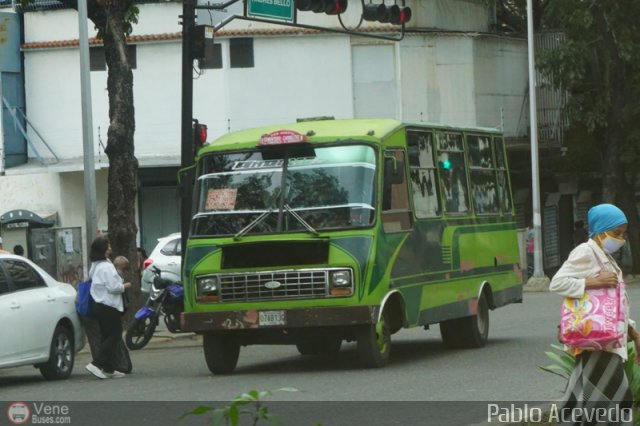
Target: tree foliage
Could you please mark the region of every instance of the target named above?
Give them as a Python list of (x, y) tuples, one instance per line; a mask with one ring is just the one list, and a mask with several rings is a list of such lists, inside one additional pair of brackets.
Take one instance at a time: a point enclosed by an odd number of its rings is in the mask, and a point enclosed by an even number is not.
[[(635, 198), (638, 176), (637, 162), (640, 157), (640, 23), (637, 18), (640, 14), (640, 3), (635, 0), (602, 1), (594, 0), (537, 0), (542, 13), (538, 18), (540, 28), (559, 30), (563, 35), (558, 39), (559, 44), (552, 49), (536, 52), (538, 69), (548, 76), (556, 88), (567, 93), (568, 97), (564, 112), (570, 120), (572, 128), (579, 128), (587, 134), (591, 141), (580, 145), (580, 155), (571, 154), (568, 160), (587, 161), (584, 157), (589, 157), (589, 163), (602, 178), (603, 201), (615, 203), (624, 210), (629, 220), (629, 235), (634, 261), (634, 271), (640, 270), (640, 225)], [(526, 0), (496, 0), (496, 11), (502, 28), (518, 28), (517, 18), (526, 16)]]
[(549, 0), (544, 19), (546, 26), (562, 29), (565, 35), (557, 48), (542, 52), (539, 56), (539, 69), (551, 75), (555, 86), (569, 94), (566, 109), (572, 125), (583, 125), (594, 139), (596, 148), (592, 155), (599, 157), (601, 168), (603, 201), (618, 204), (625, 212), (629, 221), (629, 238), (631, 242), (635, 271), (640, 270), (640, 223), (635, 198), (638, 175), (637, 162), (640, 156), (640, 23), (637, 18), (640, 13), (640, 3), (634, 0), (619, 0), (614, 2), (573, 0)]

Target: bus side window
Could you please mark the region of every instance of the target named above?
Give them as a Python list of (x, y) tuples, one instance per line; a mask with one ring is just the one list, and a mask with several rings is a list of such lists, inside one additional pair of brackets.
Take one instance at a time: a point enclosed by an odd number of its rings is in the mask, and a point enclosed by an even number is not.
[(498, 193), (503, 213), (512, 213), (512, 207), (511, 194), (507, 172), (507, 166), (504, 151), (504, 145), (502, 137), (494, 137), (498, 183)]
[(383, 229), (387, 232), (396, 232), (410, 229), (412, 225), (412, 217), (409, 205), (409, 197), (407, 183), (405, 177), (405, 159), (404, 152), (399, 150), (390, 150), (385, 153), (384, 162), (384, 170), (382, 206), (382, 215)]
[(467, 172), (462, 134), (455, 132), (443, 132), (436, 132), (436, 136), (438, 147), (438, 157), (440, 172), (441, 191), (443, 195), (445, 212), (454, 214), (461, 213), (468, 213), (470, 209), (469, 204), (469, 193), (467, 181)]
[(474, 208), (476, 214), (497, 214), (500, 212), (496, 182), (496, 168), (493, 160), (491, 139), (491, 135), (467, 135), (468, 156), (470, 165), (470, 171), (471, 191)]
[(413, 205), (416, 217), (420, 219), (439, 216), (441, 212), (436, 171), (436, 165), (434, 157), (433, 135), (430, 130), (423, 131), (413, 130), (407, 131), (407, 140), (411, 182), (413, 197)]

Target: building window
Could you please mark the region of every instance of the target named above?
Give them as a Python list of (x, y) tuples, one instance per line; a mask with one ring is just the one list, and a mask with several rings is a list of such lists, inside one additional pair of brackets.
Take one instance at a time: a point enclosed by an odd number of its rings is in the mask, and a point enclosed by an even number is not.
[(199, 60), (198, 64), (200, 69), (221, 69), (223, 64), (222, 55), (222, 49), (220, 43), (215, 43), (211, 52), (207, 52), (207, 58)]
[(230, 54), (230, 68), (250, 68), (254, 67), (254, 59), (253, 38), (237, 38), (229, 40)]
[[(106, 62), (104, 48), (103, 46), (91, 46), (90, 49), (90, 71), (105, 71), (107, 67), (106, 66)], [(128, 60), (130, 65), (131, 69), (136, 69), (137, 63), (137, 52), (136, 45), (127, 45)]]

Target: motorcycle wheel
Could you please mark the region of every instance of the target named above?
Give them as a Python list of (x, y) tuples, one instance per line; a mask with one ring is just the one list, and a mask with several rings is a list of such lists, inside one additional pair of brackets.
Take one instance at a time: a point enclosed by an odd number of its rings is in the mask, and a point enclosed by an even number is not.
[(142, 349), (150, 340), (153, 335), (158, 324), (158, 317), (148, 317), (146, 318), (134, 320), (127, 329), (125, 339), (126, 346), (131, 350), (135, 350)]

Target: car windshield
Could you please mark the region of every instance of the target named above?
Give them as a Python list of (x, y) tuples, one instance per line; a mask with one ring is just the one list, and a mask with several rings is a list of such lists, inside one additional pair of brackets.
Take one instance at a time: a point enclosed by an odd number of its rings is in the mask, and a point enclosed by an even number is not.
[(203, 159), (202, 168), (203, 173), (198, 180), (198, 213), (194, 216), (193, 230), (195, 235), (227, 235), (301, 231), (309, 230), (305, 223), (315, 230), (363, 227), (371, 225), (375, 216), (373, 206), (375, 167), (375, 153), (372, 147), (365, 145), (315, 147), (313, 156), (270, 159), (268, 153), (257, 150), (249, 152), (211, 155)]

